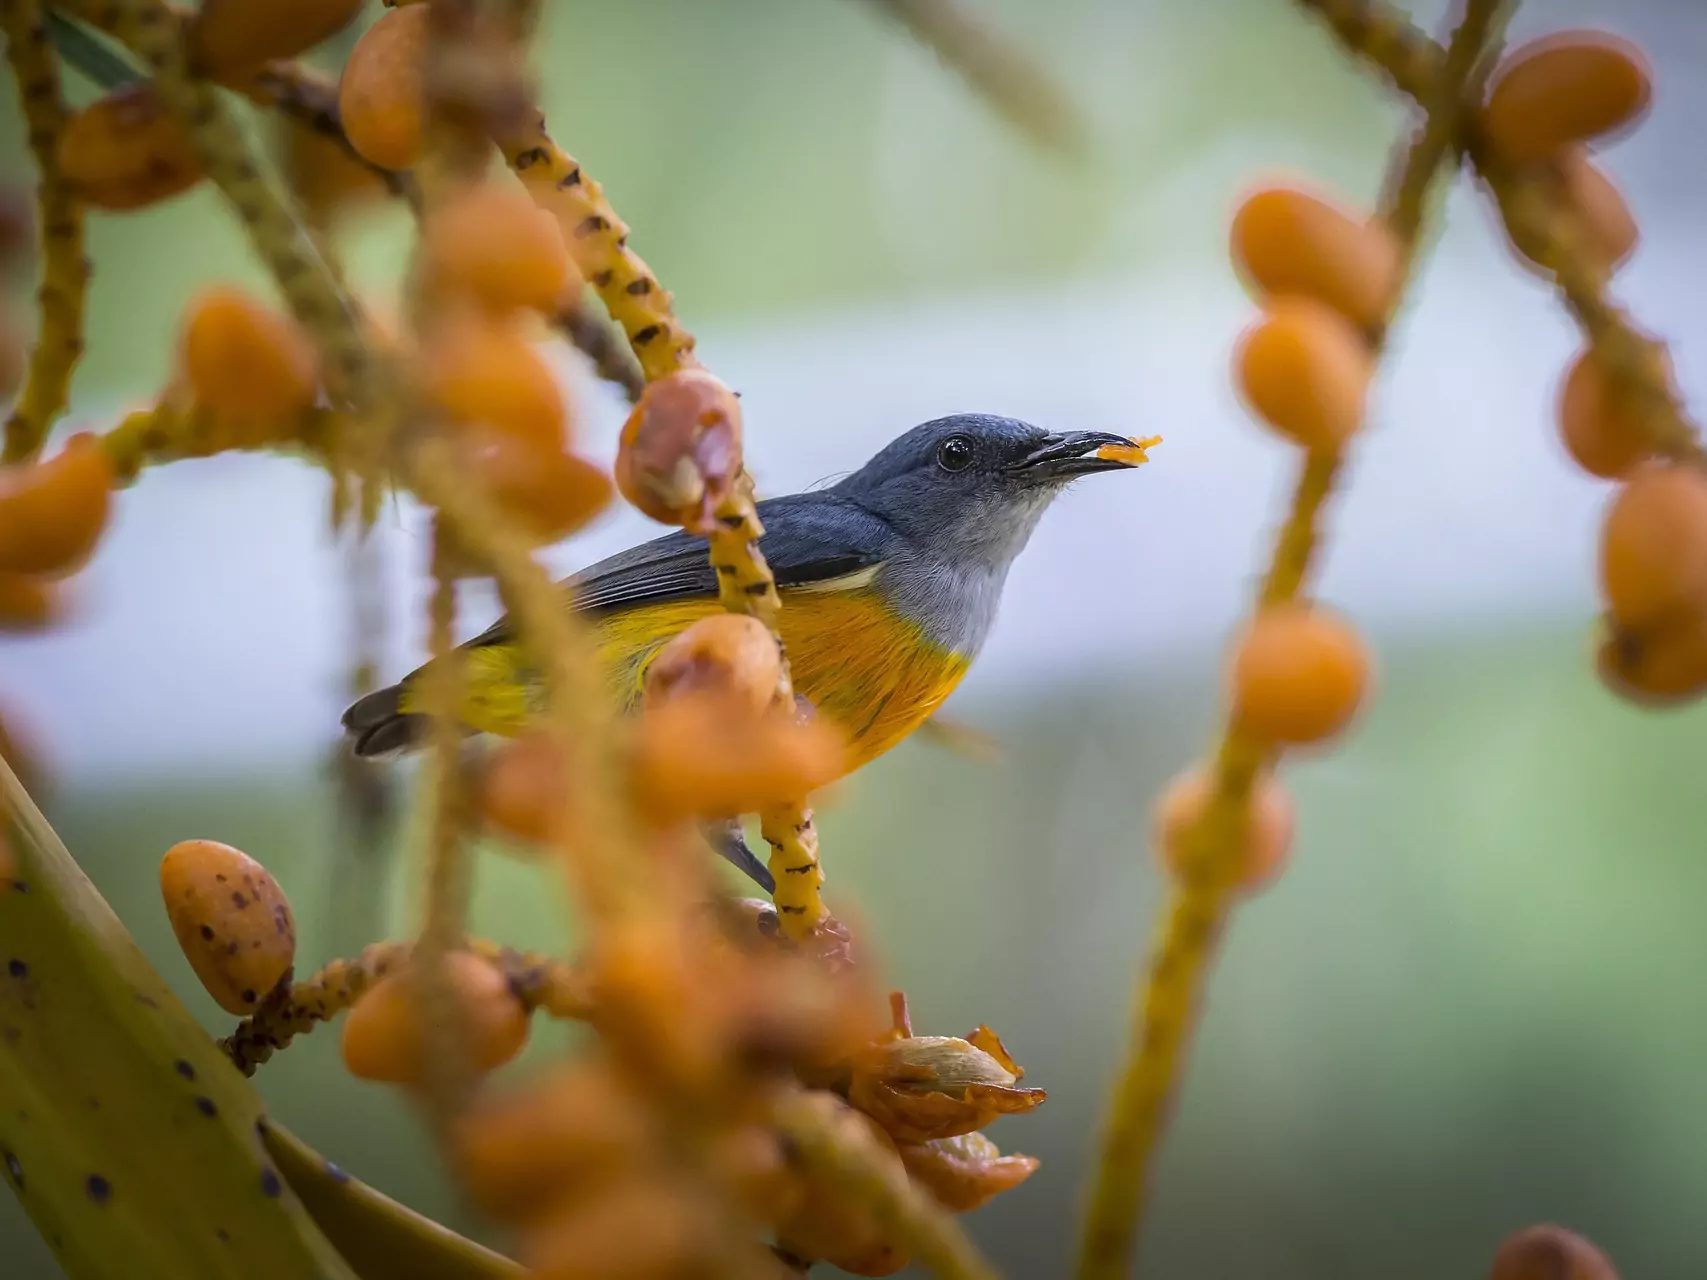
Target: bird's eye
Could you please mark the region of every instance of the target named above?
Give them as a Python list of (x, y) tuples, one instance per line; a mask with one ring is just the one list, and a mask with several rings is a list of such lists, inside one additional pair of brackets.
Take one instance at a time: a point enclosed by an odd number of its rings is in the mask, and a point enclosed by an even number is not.
[(968, 437), (961, 435), (954, 435), (945, 440), (937, 447), (936, 459), (938, 464), (944, 471), (955, 472), (963, 470), (972, 463), (974, 455), (974, 445)]

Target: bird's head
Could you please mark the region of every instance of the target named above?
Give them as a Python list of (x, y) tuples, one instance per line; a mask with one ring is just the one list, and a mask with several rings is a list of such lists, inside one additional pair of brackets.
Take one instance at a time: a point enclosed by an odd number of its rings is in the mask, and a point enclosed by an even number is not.
[(1075, 479), (1092, 474), (1130, 469), (1136, 460), (1099, 454), (1110, 445), (1133, 454), (1129, 438), (1100, 432), (1051, 432), (1020, 420), (983, 414), (959, 414), (930, 421), (907, 431), (836, 487), (836, 491), (886, 520), (926, 554), (1003, 568), (1020, 552), (1048, 504)]

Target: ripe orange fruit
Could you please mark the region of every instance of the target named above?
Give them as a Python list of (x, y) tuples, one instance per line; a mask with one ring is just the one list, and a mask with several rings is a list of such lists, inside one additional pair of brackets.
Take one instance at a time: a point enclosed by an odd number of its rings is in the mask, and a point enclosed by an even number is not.
[[(1295, 814), (1289, 794), (1271, 774), (1265, 772), (1258, 777), (1250, 795), (1245, 843), (1237, 857), (1238, 868), (1234, 883), (1239, 889), (1250, 892), (1268, 885), (1278, 874), (1291, 845), (1295, 829)], [(1210, 801), (1213, 778), (1201, 765), (1176, 776), (1161, 795), (1156, 807), (1152, 840), (1155, 853), (1169, 873), (1182, 878), (1193, 872), (1189, 843), (1191, 830), (1202, 820)]]
[(270, 60), (294, 58), (337, 32), (349, 23), (362, 8), (362, 0), (204, 0), (191, 19), (188, 35), (193, 63), (199, 72), (227, 85), (241, 83)]
[(610, 478), (597, 466), (563, 450), (546, 451), (506, 434), (482, 426), (465, 430), (463, 442), (468, 467), (483, 480), (496, 500), (540, 544), (553, 542), (582, 527), (608, 505), (615, 491)]
[(543, 730), (532, 730), (500, 744), (488, 759), (481, 782), (480, 799), (484, 817), (492, 827), (524, 843), (551, 844), (564, 816), (567, 764), (553, 734)]
[(1542, 1224), (1514, 1233), (1501, 1243), (1486, 1280), (1619, 1280), (1618, 1272), (1608, 1258), (1587, 1239), (1556, 1225)]
[(159, 871), (160, 885), (168, 916), (178, 943), (206, 990), (228, 1013), (248, 1015), (293, 969), (296, 938), (294, 919), (288, 900), (270, 873), (256, 861), (231, 846), (208, 840), (188, 840), (172, 846), (163, 857)]
[(1320, 742), (1341, 732), (1355, 715), (1370, 682), (1370, 659), (1360, 637), (1346, 622), (1320, 607), (1293, 601), (1262, 610), (1235, 650), (1231, 672), (1233, 715), (1240, 727), (1262, 739), (1290, 745)]
[(57, 159), (64, 178), (88, 204), (110, 211), (127, 211), (153, 204), (187, 190), (201, 180), (203, 170), (189, 134), (178, 118), (161, 104), (151, 84), (145, 81), (115, 88), (69, 117), (58, 144)]
[(1653, 462), (1638, 467), (1615, 496), (1604, 519), (1600, 547), (1600, 573), (1602, 592), (1612, 615), (1623, 627), (1642, 630), (1707, 607), (1707, 478), (1693, 466)]
[(645, 705), (656, 706), (680, 694), (712, 692), (729, 696), (732, 704), (759, 715), (775, 702), (781, 671), (781, 654), (776, 641), (764, 624), (748, 616), (720, 613), (696, 621), (662, 647), (645, 672)]
[(694, 367), (675, 371), (648, 384), (623, 427), (614, 474), (618, 488), (629, 502), (653, 519), (704, 533), (718, 504), (728, 496), (741, 475), (741, 417), (739, 401), (725, 384), (702, 368)]
[(1555, 32), (1513, 50), (1494, 73), (1484, 113), (1488, 138), (1514, 162), (1527, 163), (1554, 156), (1572, 144), (1598, 139), (1637, 120), (1648, 108), (1651, 90), (1649, 64), (1638, 46), (1607, 32), (1578, 30)]
[(463, 317), (442, 326), (429, 340), (421, 365), (427, 393), (453, 420), (481, 424), (545, 451), (560, 451), (566, 443), (566, 402), (558, 381), (518, 324)]
[(1559, 434), (1570, 456), (1587, 474), (1606, 479), (1624, 478), (1650, 455), (1647, 435), (1637, 409), (1626, 396), (1616, 395), (1593, 348), (1584, 348), (1573, 361), (1561, 385), (1558, 406)]
[(421, 4), (387, 10), (365, 31), (348, 56), (340, 80), (338, 106), (347, 138), (360, 154), (372, 163), (396, 171), (410, 168), (420, 159), (425, 141), (424, 63), (429, 29), (428, 5)]
[(558, 222), (522, 191), (488, 182), (472, 187), (433, 211), (426, 221), (424, 247), (430, 271), (438, 286), (467, 294), (495, 310), (526, 309), (552, 313), (571, 284), (573, 265)]
[[(347, 1069), (360, 1079), (402, 1084), (419, 1083), (423, 1073), (424, 1032), (414, 974), (406, 969), (390, 974), (361, 996), (345, 1017), (340, 1044), (342, 1057)], [(514, 1058), (525, 1047), (529, 1032), (529, 1015), (504, 976), (492, 963), (466, 952), (451, 952), (446, 958), (451, 982), (463, 1009), (464, 1046), (477, 1071), (491, 1071)]]
[(114, 476), (111, 461), (95, 435), (85, 432), (70, 437), (58, 454), (42, 462), (0, 468), (0, 570), (28, 574), (63, 574), (79, 566), (91, 554), (108, 520)]
[(1698, 612), (1672, 619), (1640, 633), (1609, 626), (1596, 649), (1596, 672), (1604, 685), (1622, 698), (1642, 706), (1667, 707), (1693, 701), (1707, 690), (1707, 613)]
[(1571, 148), (1561, 155), (1558, 162), (1565, 186), (1566, 199), (1577, 214), (1590, 241), (1590, 247), (1609, 273), (1625, 262), (1634, 251), (1639, 237), (1637, 224), (1619, 189), (1605, 173), (1590, 160), (1583, 148)]
[(296, 321), (260, 304), (235, 287), (219, 285), (202, 290), (187, 307), (179, 336), (180, 362), (195, 402), (249, 439), (263, 439), (294, 425), (315, 402), (318, 386), (316, 352), (312, 342)]
[(1250, 286), (1264, 299), (1290, 295), (1312, 298), (1334, 309), (1358, 329), (1367, 329), (1386, 319), (1399, 279), (1400, 250), (1390, 231), (1379, 221), (1360, 218), (1305, 190), (1289, 186), (1271, 186), (1249, 196), (1235, 213), (1230, 234), (1233, 261)]
[(1338, 312), (1310, 298), (1283, 297), (1272, 300), (1264, 317), (1245, 330), (1234, 352), (1235, 379), (1246, 404), (1274, 429), (1305, 449), (1332, 449), (1343, 445), (1363, 424), (1373, 367), (1372, 356), (1360, 332)]

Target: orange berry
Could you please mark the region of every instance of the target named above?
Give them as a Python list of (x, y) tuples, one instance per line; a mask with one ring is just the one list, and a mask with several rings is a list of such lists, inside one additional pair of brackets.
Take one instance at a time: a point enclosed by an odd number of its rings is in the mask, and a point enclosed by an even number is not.
[(193, 62), (198, 71), (223, 84), (240, 83), (270, 60), (293, 58), (318, 44), (346, 26), (362, 8), (362, 0), (204, 0), (191, 19), (188, 35)]
[(264, 437), (295, 423), (313, 405), (317, 393), (316, 352), (311, 340), (295, 321), (258, 303), (231, 286), (213, 286), (200, 292), (188, 306), (179, 335), (180, 360), (194, 401), (227, 424)]
[(678, 697), (642, 713), (631, 767), (640, 804), (665, 825), (693, 816), (710, 818), (757, 812), (800, 800), (841, 776), (847, 766), (844, 736), (821, 718), (801, 720), (788, 709), (753, 718), (744, 707), (712, 693)]
[(63, 604), (57, 584), (39, 577), (19, 573), (0, 572), (0, 632), (40, 630), (59, 622), (63, 615)]
[(1556, 1225), (1542, 1224), (1514, 1233), (1501, 1243), (1486, 1280), (1620, 1280), (1617, 1271), (1608, 1258), (1587, 1239)]
[(648, 384), (622, 429), (615, 471), (616, 486), (630, 503), (655, 520), (704, 533), (717, 506), (731, 493), (741, 474), (741, 417), (739, 401), (723, 382), (698, 367), (677, 370)]
[(1401, 256), (1396, 240), (1382, 222), (1360, 218), (1303, 189), (1276, 185), (1255, 192), (1237, 209), (1230, 232), (1233, 263), (1264, 300), (1278, 296), (1306, 296), (1334, 309), (1360, 330), (1370, 328), (1385, 319), (1398, 285)]
[(1692, 612), (1639, 632), (1610, 627), (1598, 646), (1596, 656), (1597, 675), (1608, 689), (1630, 702), (1646, 707), (1670, 707), (1694, 701), (1707, 689), (1707, 614)]
[(238, 849), (210, 840), (188, 840), (172, 846), (163, 857), (159, 871), (160, 885), (168, 917), (179, 945), (206, 990), (225, 1011), (239, 1015), (253, 1013), (260, 1002), (292, 972), (296, 938), (293, 913), (283, 892), (265, 868)]
[(566, 441), (566, 408), (562, 388), (519, 324), (478, 322), (464, 317), (442, 326), (428, 342), (422, 365), (427, 394), (454, 420), (482, 424), (544, 450), (562, 450)]
[(595, 465), (563, 450), (545, 451), (487, 427), (466, 430), (464, 443), (470, 467), (481, 477), (497, 501), (540, 543), (550, 543), (582, 527), (609, 504), (614, 491), (610, 478)]
[(1329, 449), (1341, 446), (1363, 423), (1373, 365), (1369, 348), (1358, 330), (1334, 310), (1309, 298), (1283, 297), (1270, 302), (1267, 314), (1244, 332), (1235, 351), (1236, 381), (1249, 408), (1280, 433), (1306, 449)]
[(58, 142), (57, 157), (62, 175), (85, 202), (108, 211), (126, 211), (153, 204), (187, 190), (202, 178), (202, 169), (191, 138), (177, 117), (161, 104), (150, 82), (143, 81), (114, 89), (70, 116)]
[(457, 1127), (456, 1150), (458, 1170), (477, 1204), (494, 1217), (507, 1222), (525, 1222), (568, 1187), (584, 1187), (590, 1180), (609, 1181), (633, 1169), (657, 1138), (651, 1118), (633, 1091), (603, 1058), (557, 1068), (521, 1090), (479, 1103)]
[(1550, 34), (1513, 50), (1495, 71), (1484, 113), (1487, 136), (1510, 160), (1526, 164), (1556, 155), (1572, 144), (1596, 139), (1635, 121), (1646, 111), (1651, 93), (1648, 63), (1641, 50), (1628, 41), (1601, 31), (1563, 31)]
[[(583, 1188), (563, 1197), (529, 1235), (523, 1254), (529, 1280), (647, 1280), (668, 1277), (687, 1279), (706, 1275), (705, 1258), (717, 1255), (727, 1230), (699, 1190), (662, 1169), (640, 1176)], [(732, 1275), (768, 1275), (760, 1270), (732, 1269)]]
[[(887, 1276), (903, 1268), (910, 1258), (863, 1201), (848, 1197), (840, 1186), (820, 1177), (806, 1178), (803, 1203), (777, 1227), (778, 1245), (798, 1257), (823, 1261), (859, 1276)], [(806, 1098), (838, 1131), (844, 1144), (865, 1149), (887, 1180), (902, 1181), (907, 1176), (895, 1143), (875, 1121), (826, 1092), (813, 1092)]]
[(30, 574), (63, 574), (81, 565), (92, 552), (107, 522), (115, 476), (109, 457), (94, 434), (83, 432), (70, 437), (58, 454), (42, 462), (0, 468), (0, 570)]
[(1586, 347), (1574, 360), (1561, 384), (1558, 411), (1560, 437), (1573, 460), (1588, 474), (1605, 479), (1622, 479), (1650, 456), (1647, 434), (1637, 406), (1631, 403), (1628, 395), (1616, 394), (1594, 349)]
[(1344, 621), (1320, 607), (1294, 602), (1268, 607), (1261, 612), (1236, 649), (1231, 670), (1233, 714), (1240, 726), (1257, 737), (1284, 744), (1317, 743), (1340, 733), (1355, 715), (1370, 681), (1370, 658), (1358, 634)]
[(438, 285), (465, 293), (496, 310), (525, 309), (547, 312), (555, 310), (563, 294), (571, 287), (572, 263), (558, 222), (522, 191), (486, 182), (464, 192), (433, 211), (426, 221), (424, 249)]
[(273, 147), (284, 181), (316, 223), (326, 224), (340, 214), (383, 200), (388, 193), (382, 178), (335, 140), (293, 119), (278, 117), (272, 139)]
[(424, 145), (424, 67), (430, 19), (428, 5), (423, 4), (388, 10), (361, 36), (346, 59), (339, 86), (338, 109), (347, 137), (356, 150), (371, 163), (393, 170), (409, 169), (420, 159)]
[(720, 612), (698, 620), (663, 646), (645, 671), (645, 705), (656, 706), (679, 694), (713, 692), (729, 695), (732, 702), (756, 714), (764, 712), (775, 701), (781, 672), (781, 653), (771, 632), (755, 618)]
[[(1295, 813), (1289, 795), (1274, 776), (1265, 772), (1257, 778), (1251, 793), (1245, 843), (1238, 859), (1238, 871), (1233, 883), (1244, 892), (1264, 888), (1277, 876), (1290, 849), (1295, 829)], [(1179, 878), (1191, 873), (1190, 834), (1206, 813), (1212, 791), (1212, 774), (1200, 766), (1174, 777), (1159, 799), (1154, 816), (1153, 849), (1166, 869)]]
[(494, 828), (522, 842), (542, 845), (551, 843), (564, 818), (567, 764), (553, 734), (544, 730), (531, 730), (500, 745), (489, 758), (481, 781), (480, 798), (484, 819)]
[(1561, 155), (1558, 162), (1565, 189), (1565, 198), (1579, 218), (1592, 250), (1609, 272), (1625, 262), (1634, 250), (1639, 237), (1639, 231), (1633, 216), (1619, 189), (1601, 169), (1592, 163), (1582, 148), (1572, 148)]
[(1707, 478), (1693, 466), (1646, 463), (1633, 472), (1612, 501), (1602, 527), (1599, 567), (1602, 591), (1613, 617), (1624, 627), (1642, 629), (1707, 607)]
[[(345, 1067), (360, 1079), (412, 1085), (420, 1080), (423, 1066), (424, 1036), (414, 975), (407, 969), (389, 975), (361, 996), (346, 1016), (340, 1044)], [(504, 976), (492, 963), (466, 952), (451, 952), (446, 958), (449, 976), (463, 1009), (463, 1045), (477, 1071), (491, 1071), (513, 1059), (525, 1047), (530, 1029), (528, 1013)]]

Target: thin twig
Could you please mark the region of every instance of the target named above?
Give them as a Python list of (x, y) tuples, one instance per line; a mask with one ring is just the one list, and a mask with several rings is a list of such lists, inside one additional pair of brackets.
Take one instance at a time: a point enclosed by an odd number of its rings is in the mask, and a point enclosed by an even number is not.
[(15, 75), (30, 148), (38, 170), (37, 205), (44, 263), (38, 293), (40, 325), (23, 388), (6, 422), (0, 460), (11, 463), (30, 459), (40, 450), (55, 420), (67, 405), (72, 374), (84, 348), (83, 329), (90, 265), (84, 253), (84, 206), (60, 173), (56, 154), (67, 117), (45, 10), (39, 0), (14, 0), (3, 8), (8, 57)]

